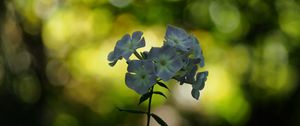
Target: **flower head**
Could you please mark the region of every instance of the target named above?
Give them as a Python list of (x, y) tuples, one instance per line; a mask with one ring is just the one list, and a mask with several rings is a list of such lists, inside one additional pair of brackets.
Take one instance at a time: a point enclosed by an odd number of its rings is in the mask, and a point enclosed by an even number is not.
[(163, 81), (167, 81), (173, 77), (183, 66), (184, 65), (180, 56), (176, 55), (176, 49), (172, 48), (174, 47), (166, 46), (161, 47), (163, 48), (157, 48), (155, 47), (151, 48), (150, 53), (149, 51), (148, 58), (152, 60), (153, 60), (154, 63), (156, 67), (156, 75), (162, 79)]
[(175, 47), (180, 50), (185, 51), (190, 51), (191, 48), (193, 44), (193, 41), (191, 37), (187, 32), (182, 29), (171, 25), (169, 25), (168, 24), (167, 29), (165, 36), (165, 43), (163, 44), (168, 45), (174, 47)]
[[(164, 43), (162, 47), (152, 47), (150, 51), (146, 51), (138, 53), (136, 50), (137, 49), (145, 46), (145, 41), (142, 35), (143, 33), (139, 31), (134, 32), (131, 37), (129, 34), (124, 35), (117, 43), (113, 51), (109, 53), (108, 57), (107, 57), (110, 62), (109, 65), (114, 66), (117, 62), (119, 60), (123, 58), (126, 59), (128, 66), (127, 68), (128, 72), (126, 73), (125, 80), (127, 86), (135, 91), (140, 94), (144, 94), (148, 92), (151, 87), (160, 80), (167, 81), (171, 79), (175, 79), (181, 84), (185, 83), (190, 84), (193, 88), (191, 92), (192, 96), (196, 99), (198, 99), (200, 95), (200, 90), (204, 89), (205, 81), (207, 80), (208, 72), (206, 71), (197, 73), (198, 65), (201, 67), (204, 67), (204, 58), (201, 47), (197, 38), (193, 35), (188, 33), (184, 30), (180, 28), (170, 25), (168, 25), (166, 30), (165, 39)], [(139, 60), (131, 60), (129, 59), (133, 52)]]
[(156, 78), (154, 66), (153, 62), (149, 60), (131, 60), (127, 62), (128, 64), (128, 69), (127, 67), (128, 72), (126, 73), (125, 80), (127, 86), (135, 91), (140, 94), (145, 94), (151, 86), (152, 87), (156, 82)]
[(109, 53), (108, 58), (108, 59), (111, 63), (109, 64), (112, 66), (114, 66), (117, 61), (118, 60), (122, 58), (122, 57), (128, 60), (132, 53), (134, 53), (136, 49), (140, 48), (145, 46), (145, 41), (143, 37), (142, 36), (143, 33), (139, 31), (137, 31), (132, 34), (132, 36), (131, 38), (129, 34), (124, 35), (121, 40), (118, 41), (113, 51)]
[(198, 99), (200, 94), (199, 91), (203, 89), (205, 85), (205, 81), (207, 80), (208, 72), (206, 71), (198, 73), (197, 72), (196, 79), (195, 83), (192, 84), (192, 86), (193, 88), (191, 93), (194, 98), (197, 99)]

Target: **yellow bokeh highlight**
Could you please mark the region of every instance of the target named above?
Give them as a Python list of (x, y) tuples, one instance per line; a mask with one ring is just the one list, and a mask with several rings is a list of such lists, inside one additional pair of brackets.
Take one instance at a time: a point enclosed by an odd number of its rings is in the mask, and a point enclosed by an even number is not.
[(71, 49), (76, 48), (83, 45), (103, 39), (107, 36), (111, 28), (111, 17), (110, 12), (104, 9), (92, 9), (81, 6), (77, 6), (70, 8), (66, 7), (61, 9), (62, 10), (56, 12), (51, 18), (51, 19), (47, 21), (43, 29), (43, 39), (46, 46), (50, 49), (51, 53), (57, 54), (62, 57), (66, 55)]
[(201, 102), (203, 111), (210, 113), (214, 115), (218, 115), (222, 117), (232, 124), (233, 125), (238, 125), (243, 124), (249, 114), (251, 108), (250, 108), (249, 104), (243, 95), (240, 87), (238, 83), (238, 80), (234, 79), (231, 73), (223, 67), (220, 65), (215, 64), (211, 64), (207, 67), (209, 71), (208, 81), (207, 79), (205, 90), (203, 90), (201, 96), (201, 100), (204, 102)]

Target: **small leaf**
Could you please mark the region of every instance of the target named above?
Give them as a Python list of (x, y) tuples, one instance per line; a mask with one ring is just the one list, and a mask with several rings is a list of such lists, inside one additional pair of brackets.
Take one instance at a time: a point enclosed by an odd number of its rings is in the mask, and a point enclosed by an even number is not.
[(158, 91), (154, 91), (153, 94), (157, 94), (162, 96), (166, 98), (167, 100), (166, 94), (165, 96), (162, 92)]
[(161, 118), (153, 113), (151, 113), (151, 116), (162, 126), (168, 126), (166, 122), (161, 119)]
[(121, 109), (117, 107), (116, 108), (120, 111), (129, 112), (129, 113), (142, 114), (147, 114), (147, 113), (142, 111), (136, 110), (135, 110)]
[(158, 85), (165, 88), (169, 90), (169, 89), (165, 84), (161, 82), (157, 82)]
[(149, 92), (141, 96), (139, 103), (140, 104), (147, 100), (152, 94), (153, 93)]

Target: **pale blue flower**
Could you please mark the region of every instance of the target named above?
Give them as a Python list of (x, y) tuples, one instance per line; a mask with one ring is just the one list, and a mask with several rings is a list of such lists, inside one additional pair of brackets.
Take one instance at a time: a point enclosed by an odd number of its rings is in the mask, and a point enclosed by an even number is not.
[(168, 46), (164, 46), (161, 48), (157, 48), (155, 47), (151, 48), (150, 53), (149, 51), (148, 58), (152, 60), (153, 60), (154, 63), (156, 67), (156, 75), (164, 81), (167, 81), (173, 77), (183, 66), (184, 65), (180, 56), (176, 55), (176, 49), (172, 47)]
[(167, 28), (165, 36), (165, 40), (164, 44), (167, 45), (174, 47), (183, 51), (190, 51), (193, 45), (193, 40), (189, 34), (184, 30), (180, 28), (170, 25), (168, 25)]
[(121, 40), (118, 41), (113, 51), (109, 53), (108, 58), (109, 61), (111, 66), (114, 66), (119, 59), (125, 58), (127, 61), (133, 52), (134, 53), (136, 50), (137, 49), (145, 46), (145, 41), (143, 37), (142, 36), (143, 33), (139, 31), (137, 31), (132, 34), (132, 36), (131, 38), (129, 34), (124, 35)]
[(156, 78), (155, 71), (155, 70), (153, 62), (149, 60), (131, 60), (127, 62), (128, 64), (128, 69), (127, 67), (128, 72), (126, 74), (125, 81), (127, 86), (135, 91), (140, 94), (144, 94), (147, 93), (148, 89), (153, 86), (156, 82), (157, 76)]

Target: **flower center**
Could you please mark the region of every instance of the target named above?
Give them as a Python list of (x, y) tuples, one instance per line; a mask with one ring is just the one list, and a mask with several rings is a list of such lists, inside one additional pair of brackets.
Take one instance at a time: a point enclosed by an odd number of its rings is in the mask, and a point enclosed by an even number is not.
[(164, 60), (160, 60), (160, 64), (163, 66), (167, 65), (166, 64), (166, 61)]
[(177, 44), (180, 42), (176, 39), (174, 39), (174, 42)]
[(130, 50), (133, 50), (133, 45), (130, 41), (129, 45), (128, 45)]

